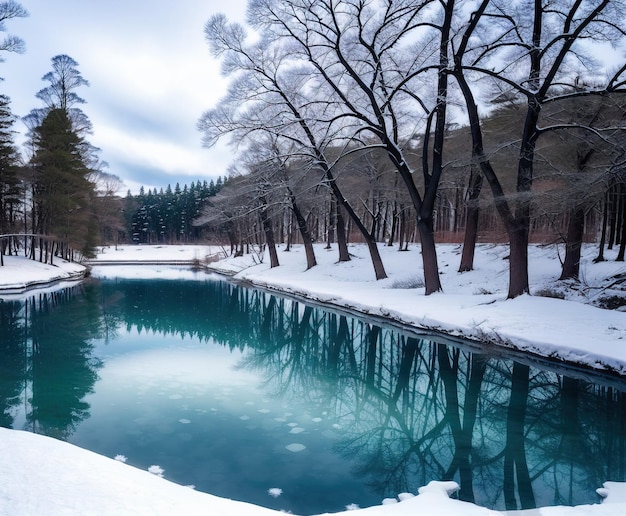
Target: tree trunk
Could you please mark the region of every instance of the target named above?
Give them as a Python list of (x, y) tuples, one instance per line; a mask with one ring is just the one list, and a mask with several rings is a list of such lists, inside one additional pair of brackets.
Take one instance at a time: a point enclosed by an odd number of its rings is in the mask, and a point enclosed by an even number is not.
[(626, 185), (622, 183), (621, 188), (621, 198), (620, 202), (621, 208), (621, 226), (620, 245), (616, 261), (624, 261), (626, 252)]
[(603, 213), (602, 220), (601, 235), (600, 242), (598, 248), (598, 255), (593, 261), (593, 263), (601, 262), (605, 260), (604, 255), (604, 249), (606, 241), (606, 237), (608, 218), (608, 191), (603, 204)]
[(425, 295), (429, 295), (435, 292), (442, 290), (439, 275), (432, 219), (419, 219), (417, 222), (420, 238), (424, 273)]
[(350, 261), (350, 256), (347, 245), (345, 222), (342, 211), (342, 207), (335, 203), (336, 211), (335, 210), (336, 220), (336, 230), (337, 240), (339, 255), (339, 262), (343, 262)]
[(400, 204), (399, 225), (398, 250), (400, 251), (404, 250), (403, 247), (405, 242), (406, 236), (406, 216), (404, 206)]
[(387, 277), (381, 257), (375, 241), (372, 235), (368, 232), (360, 218), (352, 208), (347, 200), (343, 196), (329, 168), (325, 169), (326, 176), (338, 202), (338, 204), (344, 208), (348, 214), (352, 222), (356, 225), (367, 244), (375, 274), (376, 280), (385, 279)]
[[(270, 268), (278, 267), (280, 265), (279, 262), (276, 247), (271, 220), (268, 216), (267, 210), (263, 207), (260, 211), (260, 216), (265, 235), (267, 246), (268, 244), (268, 250), (270, 257)], [(266, 200), (262, 197), (261, 202), (265, 205), (267, 204)]]
[(466, 217), (466, 223), (461, 261), (459, 268), (459, 272), (464, 272), (473, 270), (473, 263), (478, 233), (478, 225), (480, 210), (478, 203), (478, 199), (481, 191), (483, 178), (479, 171), (472, 167), (470, 175), (467, 200)]
[(618, 208), (618, 186), (614, 185), (609, 189), (609, 237), (607, 247), (610, 251), (612, 249), (616, 239), (617, 216)]
[(297, 223), (303, 242), (305, 250), (307, 264), (306, 269), (308, 270), (317, 264), (313, 247), (313, 241), (306, 221), (296, 202), (294, 195), (290, 193), (291, 206), (296, 219)]
[(509, 268), (509, 285), (508, 298), (511, 299), (523, 294), (529, 293), (528, 264), (528, 228), (522, 224), (518, 224), (516, 227), (510, 228), (508, 232), (510, 241)]
[(381, 230), (382, 238), (379, 240), (384, 240), (387, 233), (388, 220), (389, 212), (389, 202), (388, 200), (385, 204), (384, 216), (383, 214), (382, 219), (382, 226)]
[(394, 201), (394, 207), (392, 213), (390, 232), (388, 241), (387, 246), (392, 247), (394, 242), (397, 230), (398, 224), (398, 218), (397, 203), (398, 202)]
[(328, 224), (327, 237), (327, 242), (326, 249), (331, 249), (331, 244), (334, 243), (335, 232), (335, 228), (337, 224), (336, 217), (337, 207), (337, 203), (334, 196), (331, 191), (329, 198)]
[(387, 277), (381, 257), (378, 249), (377, 244), (374, 240), (368, 238), (367, 244), (370, 254), (375, 273), (376, 279), (383, 279)]
[(585, 213), (584, 208), (580, 206), (571, 210), (566, 239), (566, 251), (561, 273), (560, 280), (571, 279), (578, 280), (579, 278), (581, 251), (584, 229)]

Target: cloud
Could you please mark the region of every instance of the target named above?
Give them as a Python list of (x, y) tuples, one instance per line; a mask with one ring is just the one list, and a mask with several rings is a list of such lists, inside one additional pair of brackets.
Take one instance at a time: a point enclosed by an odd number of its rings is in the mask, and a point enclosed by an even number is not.
[[(233, 154), (222, 145), (210, 150), (201, 148), (201, 135), (196, 128), (197, 119), (225, 93), (227, 82), (219, 75), (219, 64), (211, 58), (203, 33), (204, 25), (213, 12), (224, 11), (231, 17), (243, 21), (246, 0), (230, 0), (227, 4), (208, 0), (180, 0), (175, 3), (144, 0), (110, 0), (106, 2), (85, 2), (81, 0), (21, 0), (22, 5), (30, 12), (30, 18), (11, 20), (6, 24), (10, 32), (26, 39), (27, 51), (25, 55), (4, 55), (7, 62), (0, 64), (0, 75), (6, 79), (0, 86), (0, 92), (11, 96), (13, 113), (22, 116), (40, 105), (34, 94), (46, 85), (40, 78), (50, 70), (50, 59), (57, 54), (66, 53), (78, 62), (80, 72), (91, 84), (77, 93), (88, 101), (82, 108), (92, 121), (95, 133), (89, 140), (101, 149), (101, 159), (109, 163), (109, 172), (117, 175), (135, 192), (138, 184), (160, 188), (170, 183), (209, 179), (225, 175)], [(26, 129), (18, 123), (16, 128), (23, 133)], [(23, 134), (17, 140), (23, 143)]]
[(121, 162), (135, 167), (141, 164), (154, 169), (161, 169), (165, 172), (174, 175), (184, 175), (188, 176), (202, 173), (205, 166), (205, 159), (201, 152), (190, 152), (188, 148), (177, 143), (163, 134), (159, 135), (148, 133), (134, 133), (126, 129), (120, 130), (112, 126), (99, 126), (97, 134), (97, 143), (100, 147), (111, 149), (110, 153), (114, 162)]

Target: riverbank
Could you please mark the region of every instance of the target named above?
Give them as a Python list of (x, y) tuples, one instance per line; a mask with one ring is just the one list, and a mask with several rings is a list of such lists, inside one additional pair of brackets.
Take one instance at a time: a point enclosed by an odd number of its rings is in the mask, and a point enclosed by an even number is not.
[[(352, 261), (338, 264), (336, 252), (316, 247), (318, 266), (306, 271), (303, 248), (296, 247), (288, 252), (279, 252), (280, 267), (270, 269), (267, 258), (253, 255), (224, 259), (209, 265), (210, 270), (231, 275), (236, 279), (261, 287), (388, 320), (404, 326), (438, 331), (448, 335), (469, 339), (598, 370), (626, 375), (626, 315), (623, 311), (626, 303), (626, 263), (614, 261), (615, 251), (605, 253), (607, 262), (593, 263), (598, 247), (591, 245), (584, 246), (581, 264), (581, 282), (559, 281), (561, 249), (554, 246), (531, 246), (529, 251), (531, 295), (524, 295), (512, 300), (506, 300), (508, 284), (507, 246), (485, 244), (477, 246), (474, 271), (458, 273), (461, 245), (445, 244), (437, 246), (443, 292), (424, 296), (419, 246), (412, 246), (405, 253), (381, 245), (380, 250), (389, 278), (376, 282), (366, 248), (359, 245), (350, 246)], [(598, 308), (612, 303), (623, 305), (617, 310)]]
[(216, 259), (219, 254), (223, 255), (220, 248), (211, 246), (198, 245), (180, 246), (164, 246), (134, 246), (106, 247), (100, 248), (97, 256), (92, 260), (87, 260), (83, 263), (70, 262), (59, 258), (54, 259), (53, 265), (43, 263), (20, 256), (3, 256), (4, 266), (0, 267), (0, 298), (18, 297), (34, 289), (43, 290), (55, 289), (80, 280), (89, 274), (91, 267), (95, 265), (136, 265), (165, 266), (169, 265), (190, 267), (208, 263)]
[(71, 283), (83, 279), (87, 271), (83, 265), (56, 258), (53, 265), (42, 263), (22, 257), (14, 256), (3, 256), (4, 266), (0, 267), (0, 299), (5, 296), (21, 294), (34, 289), (58, 288), (66, 283)]
[[(461, 246), (456, 244), (439, 244), (438, 256), (443, 292), (425, 297), (422, 278), (420, 247), (414, 244), (406, 252), (380, 245), (379, 249), (389, 277), (376, 282), (366, 246), (356, 244), (350, 246), (351, 262), (337, 263), (337, 251), (318, 244), (315, 248), (318, 265), (306, 271), (304, 249), (295, 245), (288, 251), (279, 245), (279, 267), (269, 268), (269, 257), (253, 253), (238, 257), (226, 257), (223, 249), (216, 246), (188, 246), (170, 245), (105, 247), (87, 264), (100, 270), (99, 274), (138, 277), (155, 274), (159, 277), (180, 276), (180, 269), (167, 268), (172, 265), (195, 267), (230, 276), (237, 281), (392, 322), (409, 328), (431, 330), (532, 355), (618, 375), (626, 374), (626, 263), (615, 261), (617, 250), (605, 251), (606, 262), (592, 263), (597, 254), (597, 245), (583, 245), (580, 282), (558, 281), (563, 250), (555, 245), (545, 246), (534, 245), (529, 248), (529, 270), (531, 294), (507, 301), (508, 275), (508, 247), (504, 245), (482, 244), (477, 247), (474, 271), (458, 273)], [(86, 270), (80, 265), (59, 260), (52, 266), (16, 257), (5, 257), (5, 267), (0, 267), (0, 298), (51, 282), (80, 278)], [(138, 264), (151, 264), (150, 268), (137, 268)], [(618, 309), (607, 309), (600, 306), (618, 306)]]

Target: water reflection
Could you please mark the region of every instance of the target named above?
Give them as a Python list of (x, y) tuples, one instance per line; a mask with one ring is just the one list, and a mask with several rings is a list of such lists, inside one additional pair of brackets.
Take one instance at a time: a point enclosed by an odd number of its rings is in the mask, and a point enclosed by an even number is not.
[(2, 327), (2, 357), (0, 375), (2, 379), (1, 404), (4, 408), (2, 416), (3, 424), (11, 426), (13, 408), (21, 401), (21, 393), (25, 394), (28, 408), (26, 429), (66, 440), (81, 422), (89, 416), (89, 405), (84, 402), (85, 395), (91, 392), (98, 377), (97, 372), (101, 365), (98, 359), (93, 356), (90, 340), (99, 334), (101, 327), (100, 311), (90, 289), (84, 290), (76, 288), (34, 296), (24, 303), (14, 302), (0, 302), (0, 323)]
[[(422, 338), (253, 289), (242, 288), (224, 281), (107, 280), (31, 298), (28, 302), (0, 302), (0, 425), (13, 427), (18, 405), (26, 404), (25, 426), (30, 430), (68, 439), (90, 415), (89, 394), (110, 384), (130, 393), (129, 381), (149, 372), (154, 387), (187, 359), (195, 364), (174, 381), (186, 378), (197, 392), (203, 382), (218, 391), (228, 383), (228, 368), (206, 350), (191, 350), (185, 359), (185, 343), (195, 341), (237, 352), (239, 374), (247, 373), (246, 382), (262, 380), (263, 395), (274, 400), (271, 409), (277, 411), (283, 398), (329, 420), (319, 435), (332, 440), (335, 454), (351, 467), (354, 478), (367, 484), (371, 499), (344, 502), (377, 503), (384, 497), (416, 489), (434, 479), (459, 481), (461, 499), (500, 509), (531, 508), (538, 505), (595, 503), (595, 490), (604, 480), (626, 481), (626, 401), (619, 383), (592, 383), (581, 377), (565, 377), (552, 370), (474, 352), (461, 346), (452, 346), (436, 337)], [(235, 439), (246, 440), (230, 419), (219, 422), (228, 433), (185, 433), (196, 448)], [(181, 349), (163, 352), (150, 349), (150, 335), (172, 338)], [(286, 508), (302, 513), (342, 509), (335, 506), (317, 506), (310, 501), (306, 507), (294, 505)], [(220, 478), (224, 482), (238, 482), (250, 463), (236, 467), (221, 460), (237, 479)], [(259, 449), (272, 447), (269, 441), (250, 445), (247, 454), (263, 462)], [(259, 436), (277, 426), (275, 417), (252, 428)], [(201, 460), (208, 461), (215, 455), (207, 452)], [(189, 470), (193, 458), (183, 458)], [(293, 478), (305, 473), (289, 470)], [(304, 429), (294, 425), (294, 434)], [(191, 419), (179, 416), (178, 422)]]

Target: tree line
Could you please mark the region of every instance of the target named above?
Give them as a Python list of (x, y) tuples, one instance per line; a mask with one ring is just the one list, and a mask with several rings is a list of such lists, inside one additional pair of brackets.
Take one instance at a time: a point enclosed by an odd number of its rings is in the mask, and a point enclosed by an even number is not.
[[(124, 200), (117, 194), (123, 185), (119, 177), (107, 171), (108, 164), (100, 159), (100, 150), (88, 141), (93, 125), (80, 106), (86, 102), (77, 92), (90, 84), (80, 73), (77, 61), (63, 53), (51, 58), (51, 70), (41, 78), (47, 84), (35, 96), (42, 104), (20, 120), (27, 126), (27, 141), (23, 156), (15, 143), (14, 126), (18, 119), (11, 111), (9, 97), (0, 94), (0, 265), (4, 265), (3, 256), (20, 253), (33, 259), (52, 264), (55, 257), (71, 260), (93, 257), (97, 246), (121, 242), (147, 243), (158, 242), (190, 242), (199, 239), (202, 231), (191, 223), (201, 211), (209, 198), (219, 192), (226, 180), (220, 177), (215, 181), (194, 182), (189, 185), (145, 192), (143, 187), (138, 195), (128, 194)], [(5, 32), (5, 22), (15, 18), (25, 17), (29, 14), (18, 2), (0, 0), (0, 32)], [(0, 51), (23, 53), (25, 43), (16, 36), (7, 36), (0, 44)]]
[(441, 290), (435, 242), (439, 230), (465, 231), (461, 271), (472, 269), (473, 250), (485, 219), (497, 218), (494, 228), (510, 246), (509, 298), (529, 292), (527, 250), (532, 232), (548, 227), (566, 247), (562, 278), (578, 278), (581, 242), (596, 226), (624, 252), (624, 103), (626, 63), (623, 58), (610, 70), (595, 59), (603, 44), (624, 42), (625, 30), (613, 21), (620, 18), (623, 2), (607, 0), (591, 2), (573, 0), (505, 2), (486, 0), (460, 3), (453, 0), (347, 2), (296, 0), (250, 0), (247, 20), (255, 35), (220, 14), (211, 17), (204, 29), (212, 54), (222, 61), (224, 75), (233, 78), (228, 93), (216, 107), (205, 112), (198, 123), (208, 147), (226, 136), (240, 151), (235, 169), (241, 176), (203, 216), (203, 224), (220, 224), (238, 242), (263, 238), (270, 248), (271, 266), (279, 265), (272, 243), (283, 238), (284, 227), (294, 227), (307, 248), (307, 266), (316, 265), (311, 243), (320, 236), (320, 224), (327, 239), (337, 240), (340, 261), (350, 259), (344, 244), (350, 229), (369, 247), (376, 279), (387, 276), (377, 246), (383, 232), (389, 240), (415, 239), (421, 243), (426, 295)]
[[(51, 58), (51, 69), (42, 78), (46, 85), (35, 95), (41, 104), (20, 120), (27, 126), (26, 157), (22, 157), (14, 141), (14, 125), (17, 119), (11, 112), (9, 97), (0, 94), (0, 236), (0, 266), (4, 254), (15, 254), (20, 250), (31, 258), (52, 264), (55, 256), (71, 260), (79, 256), (91, 256), (98, 241), (97, 183), (110, 175), (105, 170), (106, 164), (99, 159), (99, 150), (89, 142), (88, 137), (92, 131), (91, 121), (79, 106), (86, 101), (76, 92), (82, 87), (90, 85), (78, 70), (78, 63), (68, 55), (62, 54)], [(0, 1), (0, 32), (6, 32), (5, 23), (10, 20), (28, 16), (28, 12), (16, 1)], [(8, 35), (0, 45), (0, 50), (20, 53), (24, 51), (24, 41), (19, 37)]]
[(27, 128), (26, 157), (22, 156), (14, 142), (13, 127), (17, 119), (10, 111), (10, 99), (4, 95), (0, 96), (0, 236), (0, 255), (22, 253), (29, 258), (52, 264), (55, 257), (71, 260), (93, 256), (96, 246), (100, 241), (100, 227), (107, 222), (107, 213), (114, 209), (115, 191), (121, 183), (120, 179), (106, 171), (107, 164), (100, 159), (100, 150), (89, 142), (88, 137), (92, 132), (91, 121), (79, 106), (86, 101), (76, 93), (78, 89), (89, 84), (81, 75), (76, 61), (63, 53), (51, 59), (52, 70), (42, 77), (47, 85), (36, 94), (42, 105), (21, 119)]
[[(198, 180), (182, 187), (177, 182), (173, 190), (169, 184), (164, 191), (162, 187), (158, 193), (156, 189), (146, 191), (142, 186), (138, 195), (132, 195), (129, 190), (123, 203), (123, 209), (125, 225), (123, 235), (124, 240), (139, 244), (164, 243), (186, 243), (195, 242), (203, 238), (200, 227), (192, 223), (202, 212), (209, 199), (217, 194), (229, 180), (220, 176), (214, 181)], [(112, 234), (105, 235), (105, 240), (111, 241)]]
[[(42, 104), (23, 119), (29, 130), (28, 157), (24, 164), (12, 138), (14, 121), (8, 97), (0, 97), (0, 235), (0, 255), (21, 251), (41, 261), (92, 255), (98, 243), (190, 242), (208, 238), (230, 243), (233, 253), (242, 253), (251, 245), (268, 245), (272, 267), (279, 263), (275, 242), (303, 242), (309, 268), (316, 264), (313, 241), (337, 244), (340, 262), (351, 259), (346, 242), (358, 239), (368, 246), (376, 279), (387, 277), (377, 246), (382, 242), (404, 249), (409, 242), (421, 242), (426, 295), (441, 289), (435, 241), (464, 241), (459, 271), (472, 269), (474, 246), (479, 239), (509, 243), (509, 298), (528, 292), (528, 245), (531, 239), (550, 238), (566, 245), (561, 278), (579, 278), (580, 249), (584, 240), (600, 240), (597, 260), (604, 260), (604, 249), (618, 245), (620, 261), (626, 252), (626, 197), (624, 123), (626, 65), (623, 58), (611, 69), (601, 66), (595, 55), (609, 42), (618, 48), (626, 34), (618, 23), (622, 1), (558, 0), (555, 5), (525, 0), (512, 4), (486, 0), (458, 3), (454, 0), (347, 2), (295, 0), (252, 0), (247, 9), (254, 38), (222, 15), (211, 16), (204, 29), (212, 54), (222, 61), (224, 74), (232, 78), (228, 94), (212, 109), (203, 114), (198, 124), (207, 147), (225, 137), (237, 146), (237, 161), (219, 189), (204, 182), (119, 198), (120, 179), (107, 172), (98, 150), (88, 140), (92, 124), (79, 106), (85, 102), (76, 91), (88, 85), (71, 56), (53, 56), (51, 71), (43, 76), (46, 86), (35, 95)], [(0, 22), (28, 15), (17, 2), (0, 2)], [(19, 52), (24, 48), (20, 39), (8, 35), (0, 49)]]

